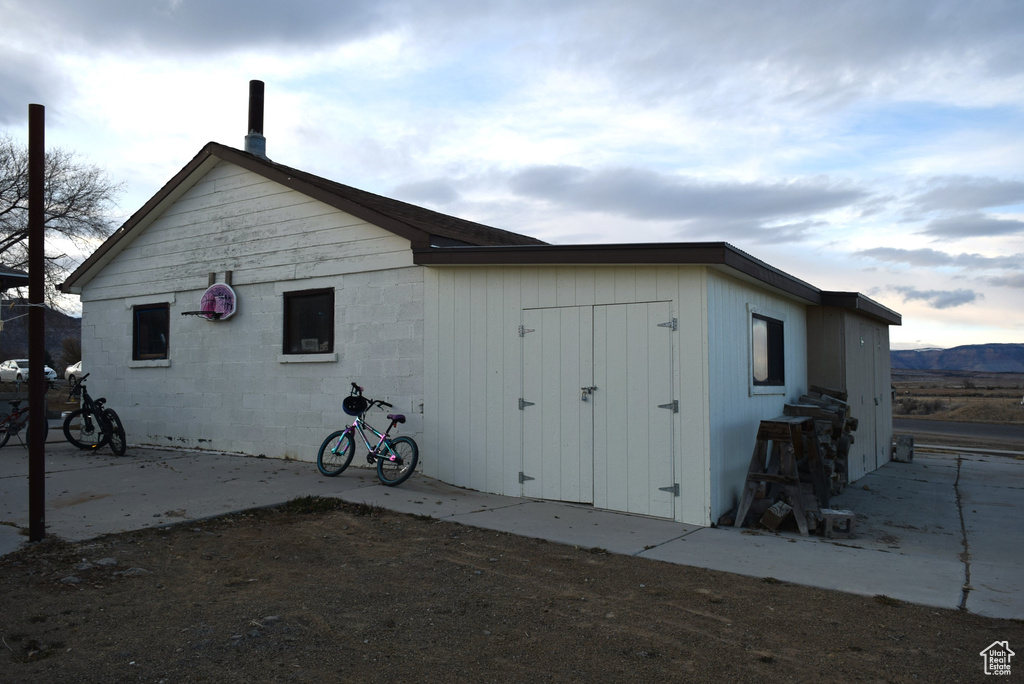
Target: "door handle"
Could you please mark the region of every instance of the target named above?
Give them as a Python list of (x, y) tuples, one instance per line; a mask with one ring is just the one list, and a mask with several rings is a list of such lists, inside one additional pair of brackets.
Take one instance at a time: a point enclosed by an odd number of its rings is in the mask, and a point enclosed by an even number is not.
[(591, 386), (587, 387), (581, 387), (581, 401), (589, 401), (588, 396), (592, 394), (594, 390), (599, 389), (595, 386)]

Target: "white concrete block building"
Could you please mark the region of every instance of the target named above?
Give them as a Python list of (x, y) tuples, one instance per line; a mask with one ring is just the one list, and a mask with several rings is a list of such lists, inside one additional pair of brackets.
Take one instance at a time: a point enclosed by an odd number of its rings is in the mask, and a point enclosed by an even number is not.
[[(174, 446), (314, 461), (322, 438), (342, 422), (341, 402), (354, 380), (410, 417), (402, 432), (418, 439), (423, 473), (453, 484), (501, 494), (565, 500), (705, 525), (733, 506), (743, 483), (759, 420), (778, 415), (813, 383), (847, 390), (861, 427), (850, 461), (854, 478), (888, 461), (891, 438), (888, 326), (900, 324), (899, 315), (858, 294), (823, 292), (723, 243), (557, 246), (364, 192), (272, 162), (260, 155), (210, 143), (68, 278), (62, 290), (82, 296), (82, 347), (93, 395), (105, 395), (122, 416), (130, 443)], [(213, 284), (230, 285), (232, 313), (213, 320), (183, 313), (214, 310), (203, 296)]]

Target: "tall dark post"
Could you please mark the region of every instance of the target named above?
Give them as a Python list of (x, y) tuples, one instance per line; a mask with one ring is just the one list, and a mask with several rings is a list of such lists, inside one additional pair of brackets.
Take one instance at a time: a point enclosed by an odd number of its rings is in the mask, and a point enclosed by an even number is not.
[(28, 424), (29, 454), (29, 540), (35, 542), (45, 538), (45, 434), (44, 429), (46, 380), (44, 373), (45, 336), (44, 299), (44, 195), (45, 173), (45, 109), (42, 105), (29, 104), (29, 201), (28, 222), (29, 264), (29, 314), (28, 319), (29, 363), (29, 420)]

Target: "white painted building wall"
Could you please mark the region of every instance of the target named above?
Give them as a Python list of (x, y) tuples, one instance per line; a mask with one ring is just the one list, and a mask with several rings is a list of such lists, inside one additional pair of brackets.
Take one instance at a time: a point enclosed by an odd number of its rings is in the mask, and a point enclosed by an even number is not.
[[(364, 385), (368, 396), (386, 399), (410, 417), (402, 432), (421, 439), (423, 343), (423, 267), (414, 266), (407, 240), (224, 161), (193, 185), (84, 287), (82, 344), (92, 396), (105, 396), (123, 419), (130, 444), (172, 445), (313, 461), (323, 437), (346, 418), (339, 406), (353, 380)], [(335, 289), (335, 354), (283, 355), (283, 292), (324, 287)], [(132, 305), (169, 302), (170, 306), (169, 360), (132, 361)], [(228, 270), (238, 299), (238, 312), (227, 321), (213, 322), (179, 314), (197, 309), (211, 270), (222, 280)]]
[(485, 266), (476, 267), (430, 267), (425, 280), (425, 389), (424, 472), (445, 482), (489, 492), (520, 497), (524, 490), (518, 476), (523, 467), (524, 424), (518, 401), (523, 394), (523, 340), (517, 332), (523, 321), (523, 311), (557, 307), (583, 307), (640, 302), (667, 302), (679, 324), (673, 335), (671, 362), (664, 372), (672, 374), (681, 411), (672, 415), (675, 469), (680, 489), (675, 515), (676, 520), (701, 525), (710, 524), (709, 438), (707, 405), (708, 360), (706, 269), (700, 266)]
[[(708, 279), (708, 306), (709, 312), (708, 343), (713, 352), (709, 358), (709, 395), (711, 480), (714, 484), (711, 501), (712, 521), (737, 505), (749, 467), (760, 421), (783, 415), (785, 403), (795, 402), (808, 388), (807, 380), (806, 305), (711, 270)], [(750, 381), (752, 374), (750, 350), (751, 312), (755, 312), (784, 321), (785, 366), (785, 386), (753, 390)]]

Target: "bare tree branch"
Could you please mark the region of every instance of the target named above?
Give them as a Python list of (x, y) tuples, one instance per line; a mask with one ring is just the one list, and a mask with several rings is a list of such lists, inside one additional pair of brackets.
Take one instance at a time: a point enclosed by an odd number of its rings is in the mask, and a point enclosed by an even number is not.
[[(101, 168), (79, 161), (74, 152), (58, 148), (45, 152), (44, 224), (46, 235), (45, 277), (48, 302), (53, 306), (57, 303), (57, 286), (75, 265), (70, 255), (58, 248), (60, 238), (84, 252), (111, 234), (112, 230), (107, 218), (122, 184), (111, 182)], [(8, 134), (0, 134), (0, 266), (27, 270), (28, 204), (28, 147), (16, 144)]]

